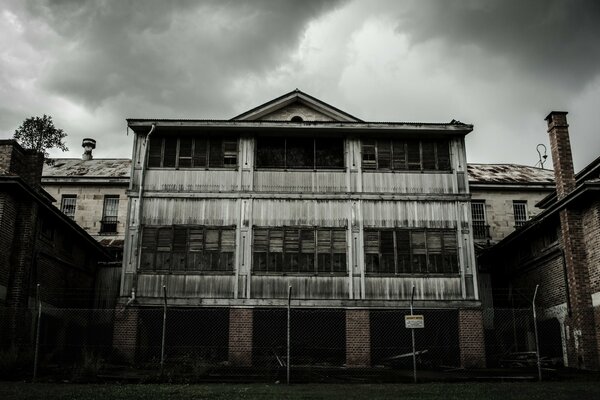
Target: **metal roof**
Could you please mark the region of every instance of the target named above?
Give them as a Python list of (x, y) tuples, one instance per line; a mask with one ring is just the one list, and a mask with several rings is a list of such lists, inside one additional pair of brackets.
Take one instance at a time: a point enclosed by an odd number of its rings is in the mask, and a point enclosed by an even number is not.
[(68, 177), (73, 178), (81, 177), (90, 178), (129, 178), (131, 166), (131, 159), (98, 159), (86, 160), (71, 158), (59, 158), (54, 160), (54, 165), (45, 164), (43, 169), (42, 178), (49, 178)]
[(503, 184), (526, 185), (536, 184), (549, 185), (554, 185), (554, 174), (553, 170), (543, 169), (529, 166), (514, 164), (468, 164), (469, 184)]

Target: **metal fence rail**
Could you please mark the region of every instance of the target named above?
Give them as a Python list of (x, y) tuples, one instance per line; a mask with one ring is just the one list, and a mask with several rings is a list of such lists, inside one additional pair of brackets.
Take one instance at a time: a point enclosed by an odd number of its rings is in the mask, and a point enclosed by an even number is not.
[[(537, 351), (540, 355), (541, 370), (558, 367), (564, 360), (560, 326), (555, 319), (542, 319), (539, 323), (539, 340), (536, 340), (532, 309), (487, 309), (482, 311), (483, 339), (482, 343), (471, 343), (472, 332), (466, 331), (458, 309), (414, 309), (413, 314), (424, 316), (424, 328), (406, 329), (405, 316), (412, 314), (410, 309), (353, 310), (352, 318), (346, 309), (259, 308), (236, 311), (226, 308), (183, 308), (167, 306), (161, 307), (134, 307), (111, 309), (65, 309), (46, 306), (33, 309), (0, 308), (0, 377), (76, 380), (80, 381), (106, 379), (205, 381), (271, 381), (314, 382), (327, 381), (376, 382), (380, 381), (409, 382), (413, 380), (415, 364), (419, 380), (449, 380), (473, 376), (473, 371), (465, 366), (465, 351), (481, 345), (484, 364), (490, 371), (506, 374), (511, 371), (537, 378)], [(414, 332), (414, 353), (411, 336)]]

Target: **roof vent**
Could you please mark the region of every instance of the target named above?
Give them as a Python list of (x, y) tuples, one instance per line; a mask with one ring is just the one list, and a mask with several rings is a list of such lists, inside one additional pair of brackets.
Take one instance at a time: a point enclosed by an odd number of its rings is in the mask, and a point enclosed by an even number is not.
[(84, 138), (82, 142), (82, 147), (84, 148), (84, 152), (82, 156), (82, 160), (91, 160), (93, 159), (92, 152), (96, 147), (96, 142), (94, 139), (88, 138)]

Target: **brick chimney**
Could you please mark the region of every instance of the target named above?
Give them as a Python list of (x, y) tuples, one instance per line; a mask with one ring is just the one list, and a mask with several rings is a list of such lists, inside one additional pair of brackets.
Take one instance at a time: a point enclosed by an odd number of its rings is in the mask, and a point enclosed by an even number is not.
[(0, 140), (0, 175), (17, 176), (21, 177), (25, 182), (35, 189), (41, 188), (41, 179), (44, 160), (44, 154), (32, 150), (24, 149), (12, 138), (7, 140)]
[[(585, 369), (598, 369), (598, 353), (592, 304), (589, 267), (589, 261), (586, 256), (585, 237), (583, 231), (583, 224), (581, 211), (568, 205), (559, 211), (561, 238), (561, 243), (565, 266), (568, 289), (567, 293), (570, 310), (566, 323), (569, 327), (571, 334), (568, 339), (568, 345), (569, 365)], [(576, 184), (566, 116), (567, 112), (552, 111), (546, 118), (553, 161), (557, 198), (559, 202), (575, 189)]]
[(575, 177), (569, 137), (567, 118), (566, 119), (567, 112), (557, 111), (553, 111), (544, 119), (547, 120), (554, 170), (557, 196), (559, 200), (563, 198), (575, 188)]

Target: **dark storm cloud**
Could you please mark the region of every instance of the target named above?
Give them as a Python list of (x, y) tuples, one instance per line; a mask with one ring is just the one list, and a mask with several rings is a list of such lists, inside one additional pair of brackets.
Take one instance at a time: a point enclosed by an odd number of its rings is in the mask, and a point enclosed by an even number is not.
[(229, 91), (232, 80), (262, 73), (282, 63), (291, 52), (295, 50), (307, 23), (315, 17), (337, 5), (335, 1), (265, 1), (247, 3), (234, 1), (182, 1), (176, 2), (154, 1), (135, 2), (127, 1), (63, 1), (31, 2), (28, 8), (31, 16), (47, 24), (63, 39), (53, 50), (55, 54), (42, 71), (41, 82), (47, 91), (59, 93), (92, 109), (103, 106), (107, 99), (127, 97), (126, 111), (135, 113), (144, 102), (154, 105), (149, 109), (167, 110), (170, 116), (198, 115), (199, 110), (211, 116), (229, 116), (239, 110), (231, 110), (231, 98), (236, 94)]
[(431, 39), (438, 39), (444, 42), (449, 53), (463, 45), (474, 45), (483, 50), (487, 56), (500, 56), (506, 58), (515, 65), (530, 74), (556, 80), (553, 84), (579, 90), (598, 74), (600, 62), (600, 2), (596, 0), (496, 0), (478, 1), (417, 1), (405, 9), (397, 31), (408, 32), (413, 43), (421, 43)]

